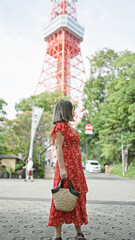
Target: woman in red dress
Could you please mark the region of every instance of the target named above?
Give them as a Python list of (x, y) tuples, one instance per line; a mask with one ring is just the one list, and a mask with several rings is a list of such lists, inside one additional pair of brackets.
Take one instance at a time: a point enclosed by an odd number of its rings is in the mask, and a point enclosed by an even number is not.
[(55, 226), (55, 236), (54, 240), (62, 240), (61, 235), (61, 229), (63, 223), (69, 224), (73, 223), (75, 225), (76, 233), (76, 240), (86, 240), (81, 230), (81, 225), (88, 224), (87, 214), (86, 209), (86, 194), (88, 191), (86, 180), (84, 174), (82, 165), (81, 154), (79, 150), (79, 142), (80, 138), (76, 131), (69, 125), (69, 121), (74, 121), (73, 117), (75, 115), (73, 106), (71, 102), (62, 100), (56, 105), (53, 118), (53, 122), (55, 125), (51, 135), (53, 138), (54, 143), (55, 141), (57, 159), (55, 171), (54, 178), (53, 188), (56, 188), (59, 184), (61, 179), (64, 180), (64, 188), (68, 188), (68, 181), (63, 179), (69, 177), (76, 191), (80, 193), (77, 203), (73, 211), (69, 212), (63, 212), (59, 210), (56, 210), (53, 199), (52, 200), (50, 211), (48, 226)]

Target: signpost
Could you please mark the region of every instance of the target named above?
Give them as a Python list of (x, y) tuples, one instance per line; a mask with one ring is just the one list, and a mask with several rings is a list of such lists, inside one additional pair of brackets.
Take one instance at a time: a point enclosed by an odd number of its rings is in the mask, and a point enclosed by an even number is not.
[[(86, 124), (85, 127), (85, 134), (91, 134), (92, 136), (93, 133), (92, 128), (93, 130), (93, 126), (90, 124)], [(88, 160), (88, 144), (89, 138), (87, 138), (86, 143), (86, 154)]]

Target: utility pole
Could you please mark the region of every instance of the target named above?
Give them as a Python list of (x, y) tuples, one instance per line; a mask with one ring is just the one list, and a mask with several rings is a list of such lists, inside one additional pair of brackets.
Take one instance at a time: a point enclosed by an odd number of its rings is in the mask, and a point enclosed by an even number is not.
[(123, 177), (125, 174), (125, 169), (124, 158), (123, 145), (123, 140), (122, 127), (121, 130), (121, 143), (122, 157), (122, 169)]
[(86, 143), (86, 155), (88, 161), (88, 139), (90, 138), (87, 138)]

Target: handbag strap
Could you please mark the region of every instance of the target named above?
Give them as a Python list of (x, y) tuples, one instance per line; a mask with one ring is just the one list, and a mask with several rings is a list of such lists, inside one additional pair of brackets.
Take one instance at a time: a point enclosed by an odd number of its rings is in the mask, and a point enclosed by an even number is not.
[[(80, 193), (75, 190), (70, 179), (67, 177), (67, 179), (69, 183), (69, 191), (74, 195), (78, 197), (79, 197)], [(52, 191), (52, 195), (53, 194), (59, 191), (60, 188), (64, 188), (63, 187), (64, 180), (61, 180), (57, 188), (50, 190)]]
[[(67, 177), (67, 179), (69, 183), (69, 189), (73, 188), (74, 190), (74, 188), (70, 179)], [(64, 180), (66, 180), (66, 179), (62, 180), (61, 181), (59, 185), (61, 189), (62, 188), (63, 188)]]

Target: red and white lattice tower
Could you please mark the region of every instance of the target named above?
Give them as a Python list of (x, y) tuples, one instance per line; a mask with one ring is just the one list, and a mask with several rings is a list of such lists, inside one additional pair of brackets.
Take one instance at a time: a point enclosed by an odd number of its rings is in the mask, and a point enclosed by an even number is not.
[(42, 70), (36, 90), (34, 94), (38, 94), (42, 92), (47, 91), (51, 92), (57, 89), (61, 90), (63, 96), (69, 96), (69, 98), (73, 103), (77, 103), (78, 107), (76, 111), (76, 122), (81, 116), (82, 96), (83, 88), (86, 78), (81, 52), (80, 46), (80, 42), (82, 42), (84, 33), (84, 28), (77, 22), (76, 9), (75, 4), (76, 0), (50, 0), (53, 2), (51, 16), (51, 20), (44, 28), (44, 39), (47, 43), (47, 48)]

